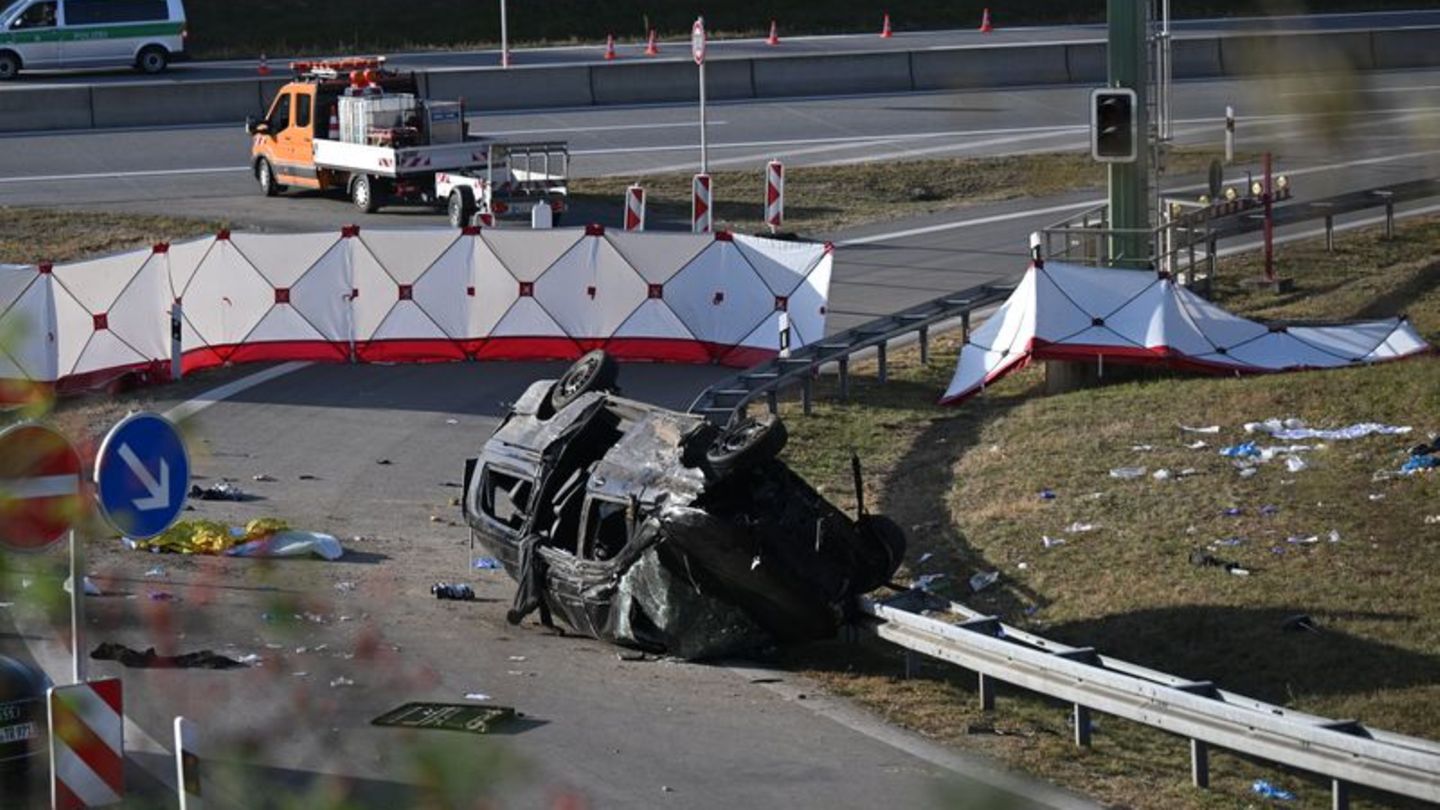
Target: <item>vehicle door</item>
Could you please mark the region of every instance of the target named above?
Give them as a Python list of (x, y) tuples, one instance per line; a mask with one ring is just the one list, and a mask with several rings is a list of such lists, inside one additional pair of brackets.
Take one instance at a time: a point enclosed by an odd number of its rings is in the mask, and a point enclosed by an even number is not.
[(61, 30), (58, 23), (58, 0), (42, 0), (31, 3), (11, 18), (6, 30), (7, 38), (19, 55), (25, 68), (52, 68), (59, 65)]
[(310, 187), (319, 187), (313, 157), (315, 87), (295, 85), (287, 93), (292, 99), (288, 125), (276, 132), (276, 155), (275, 166), (278, 177), (286, 184)]

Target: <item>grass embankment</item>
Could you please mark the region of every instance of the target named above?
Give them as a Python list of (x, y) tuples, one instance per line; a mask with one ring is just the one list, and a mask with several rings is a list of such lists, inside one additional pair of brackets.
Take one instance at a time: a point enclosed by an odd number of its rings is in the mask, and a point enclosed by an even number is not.
[[(382, 0), (358, 3), (335, 0), (266, 0), (241, 4), (222, 0), (191, 0), (186, 5), (189, 14), (192, 52), (202, 57), (311, 52), (327, 53), (493, 44), (500, 40), (498, 6), (459, 0), (434, 0), (424, 3)], [(709, 28), (720, 35), (761, 35), (773, 17), (781, 27), (782, 36), (844, 32), (879, 32), (882, 7), (839, 0), (774, 0), (763, 6), (686, 2), (655, 3), (638, 0), (550, 0), (541, 6), (511, 1), (509, 8), (509, 33), (514, 43), (603, 42), (607, 33), (623, 40), (642, 40), (651, 26), (667, 37), (687, 36), (695, 16), (704, 13)], [(1195, 17), (1317, 11), (1348, 11), (1416, 7), (1414, 0), (1313, 0), (1307, 3), (1266, 0), (1200, 0), (1186, 5), (1183, 14)], [(936, 3), (925, 0), (892, 0), (884, 5), (898, 31), (978, 26), (983, 8), (995, 5), (987, 0)], [(1014, 0), (993, 10), (996, 26), (1103, 21), (1105, 12), (1104, 0), (1056, 3), (1051, 0)]]
[(0, 264), (36, 264), (43, 261), (62, 263), (153, 245), (158, 242), (170, 242), (214, 232), (223, 226), (216, 223), (180, 217), (63, 211), (37, 208), (0, 208)]
[[(859, 224), (943, 211), (984, 202), (1053, 195), (1082, 189), (1103, 187), (1106, 169), (1082, 153), (1058, 153), (986, 158), (955, 158), (838, 166), (792, 167), (786, 170), (786, 230), (806, 234), (824, 233)], [(627, 186), (638, 179), (647, 188), (647, 219), (652, 223), (688, 223), (691, 212), (691, 175), (676, 173), (633, 178), (615, 177), (578, 179), (571, 184), (572, 204), (587, 211), (603, 205), (618, 213)], [(716, 227), (741, 232), (763, 232), (763, 172), (749, 170), (713, 172)], [(1217, 153), (1198, 148), (1184, 148), (1171, 151), (1168, 161), (1170, 175), (1177, 177), (1204, 172)]]
[[(804, 418), (790, 405), (788, 460), (840, 502), (850, 499), (846, 448), (855, 447), (867, 463), (871, 508), (890, 513), (911, 530), (910, 573), (946, 573), (949, 595), (1044, 635), (1284, 705), (1440, 740), (1440, 517), (1440, 475), (1376, 479), (1400, 468), (1409, 447), (1440, 429), (1440, 358), (1429, 357), (1365, 368), (1234, 379), (1166, 377), (1044, 397), (1041, 368), (1014, 375), (957, 409), (934, 406), (953, 371), (957, 347), (952, 336), (922, 368), (913, 349), (895, 353), (889, 386), (857, 378), (857, 394), (847, 406), (821, 395), (817, 418)], [(979, 711), (971, 674), (932, 661), (908, 681), (898, 652), (876, 642), (858, 660), (854, 647), (819, 647), (797, 653), (789, 664), (928, 736), (982, 751), (1119, 806), (1199, 808), (1250, 804), (1249, 782), (1265, 777), (1300, 793), (1294, 807), (1327, 807), (1329, 784), (1222, 754), (1212, 755), (1213, 791), (1190, 789), (1185, 741), (1110, 717), (1100, 717), (1092, 751), (1073, 748), (1064, 707), (1004, 688), (993, 717)], [(1290, 296), (1257, 291), (1242, 282), (1259, 274), (1258, 259), (1224, 263), (1219, 303), (1247, 314), (1277, 318), (1351, 318), (1409, 313), (1427, 339), (1440, 341), (1440, 219), (1403, 227), (1392, 243), (1373, 232), (1340, 235), (1335, 256), (1316, 243), (1281, 248), (1281, 267), (1299, 286)], [(1246, 440), (1242, 422), (1293, 416), (1324, 428), (1369, 421), (1415, 426), (1412, 435), (1333, 443), (1308, 455), (1310, 468), (1293, 474), (1275, 460), (1247, 480), (1216, 449)], [(1126, 466), (1198, 472), (1181, 480), (1114, 480), (1107, 471)], [(1254, 570), (1247, 578), (1189, 564), (1197, 548)], [(965, 583), (972, 572), (1001, 571), (1001, 583), (975, 595)], [(1314, 618), (1320, 632), (1286, 632), (1286, 620), (1301, 613)], [(1221, 425), (1219, 436), (1183, 433), (1181, 426)], [(1097, 525), (1091, 532), (1066, 532), (1076, 521)], [(936, 556), (923, 566), (912, 564), (925, 551)], [(1044, 535), (1065, 543), (1045, 549)]]

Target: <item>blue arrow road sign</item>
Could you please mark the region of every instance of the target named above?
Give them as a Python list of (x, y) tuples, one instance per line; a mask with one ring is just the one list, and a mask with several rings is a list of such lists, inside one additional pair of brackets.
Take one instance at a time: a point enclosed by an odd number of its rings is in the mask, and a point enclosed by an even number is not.
[(100, 508), (113, 527), (127, 537), (145, 539), (161, 534), (172, 525), (184, 507), (190, 481), (190, 462), (183, 438), (171, 421), (153, 413), (136, 413), (125, 418), (111, 430), (101, 445), (96, 463), (95, 477)]

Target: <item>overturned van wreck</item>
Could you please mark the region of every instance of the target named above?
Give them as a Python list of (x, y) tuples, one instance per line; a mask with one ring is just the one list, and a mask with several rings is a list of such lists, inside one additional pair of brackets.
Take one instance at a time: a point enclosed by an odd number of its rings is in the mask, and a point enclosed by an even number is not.
[(783, 423), (772, 417), (745, 421), (722, 431), (700, 418), (616, 396), (617, 368), (612, 359), (597, 350), (580, 359), (559, 381), (538, 381), (527, 390), (466, 471), (464, 514), (473, 531), (520, 585), (508, 619), (515, 624), (535, 610), (548, 625), (553, 612), (576, 631), (613, 642), (687, 658), (701, 658), (766, 643), (827, 637), (834, 633), (857, 596), (887, 583), (902, 559), (906, 539), (894, 521), (863, 513), (852, 521), (776, 458), (787, 440)]

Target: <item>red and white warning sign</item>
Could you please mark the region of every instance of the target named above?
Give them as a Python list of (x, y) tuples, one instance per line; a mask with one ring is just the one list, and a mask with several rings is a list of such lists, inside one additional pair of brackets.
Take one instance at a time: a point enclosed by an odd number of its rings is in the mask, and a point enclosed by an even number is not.
[(626, 200), (624, 224), (624, 231), (643, 231), (645, 226), (646, 192), (643, 186), (636, 184), (628, 187), (626, 193)]
[(48, 695), (52, 776), (52, 807), (56, 810), (75, 810), (117, 804), (124, 799), (123, 701), (122, 683), (118, 678), (50, 688)]
[(46, 550), (62, 537), (80, 515), (84, 505), (81, 486), (81, 464), (78, 454), (65, 436), (44, 425), (24, 423), (0, 432), (0, 546), (15, 552), (37, 552)]
[(692, 227), (693, 233), (710, 233), (713, 229), (712, 191), (712, 179), (710, 175), (705, 173), (695, 174), (693, 182)]
[(765, 221), (773, 232), (783, 224), (784, 212), (784, 167), (779, 161), (773, 160), (767, 163), (765, 207)]

